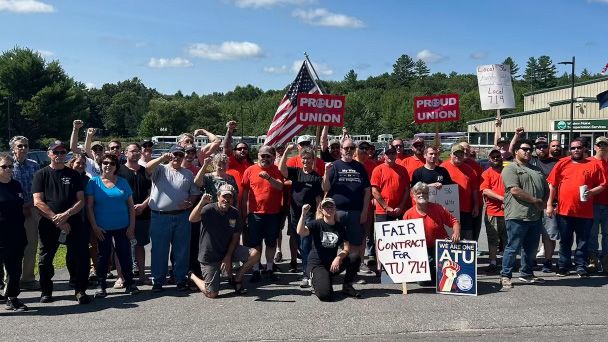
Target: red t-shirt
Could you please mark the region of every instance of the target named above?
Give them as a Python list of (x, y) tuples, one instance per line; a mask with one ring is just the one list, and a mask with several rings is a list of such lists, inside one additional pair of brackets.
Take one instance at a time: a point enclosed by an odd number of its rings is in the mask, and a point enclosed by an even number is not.
[[(608, 189), (605, 189), (604, 191), (597, 195), (593, 197), (593, 200), (595, 204), (606, 205), (608, 205)], [(594, 157), (590, 157), (589, 159), (594, 161), (599, 164), (600, 168), (605, 172), (605, 176), (608, 181), (608, 161), (606, 160), (601, 159), (601, 160)]]
[(246, 169), (252, 165), (254, 165), (245, 158), (241, 159), (241, 161), (237, 160), (237, 158), (233, 155), (235, 154), (230, 154), (229, 157), (228, 166), (227, 164), (227, 169), (234, 169), (238, 171), (241, 176), (242, 176)]
[[(395, 208), (399, 206), (404, 196), (407, 196), (407, 188), (409, 187), (410, 179), (406, 169), (402, 165), (396, 164), (392, 167), (385, 163), (378, 166), (372, 171), (370, 180), (371, 186), (377, 188), (380, 192), (382, 197), (388, 206)], [(385, 214), (386, 212), (376, 200), (376, 208), (375, 212), (378, 214)]]
[[(504, 196), (505, 189), (504, 188), (504, 184), (502, 180), (501, 173), (490, 167), (482, 173), (482, 182), (480, 186), (481, 191), (487, 189), (491, 190), (500, 196)], [(487, 214), (493, 216), (504, 216), (503, 202), (498, 200), (492, 199), (486, 196), (485, 199)]]
[(226, 173), (230, 175), (234, 178), (238, 188), (238, 201), (233, 205), (238, 208), (241, 202), (242, 198), (243, 189), (242, 184), (242, 177), (238, 170), (234, 169), (228, 169), (227, 168)]
[(402, 165), (407, 169), (408, 175), (412, 176), (415, 170), (425, 165), (425, 161), (423, 157), (423, 159), (419, 159), (414, 155), (411, 156), (406, 158), (405, 158), (397, 162)]
[(606, 171), (602, 170), (601, 164), (587, 159), (582, 160), (576, 164), (571, 158), (561, 158), (555, 165), (548, 177), (547, 182), (557, 188), (559, 198), (557, 210), (558, 215), (582, 218), (593, 218), (593, 197), (589, 198), (586, 202), (580, 202), (579, 186), (587, 184), (588, 190), (600, 185), (607, 185)]
[(478, 192), (479, 186), (476, 175), (472, 168), (463, 163), (459, 166), (455, 166), (449, 159), (440, 165), (447, 169), (453, 182), (458, 185), (459, 191), (460, 212), (472, 213), (473, 209), (473, 196), (478, 196)]
[(371, 177), (373, 170), (379, 165), (370, 159), (368, 159), (362, 163), (368, 175), (368, 177)]
[(399, 163), (400, 163), (404, 160), (408, 158), (409, 157), (405, 154), (397, 154), (396, 158), (396, 162)]
[(453, 228), (454, 224), (458, 222), (456, 218), (446, 209), (441, 205), (434, 203), (428, 203), (427, 214), (424, 215), (418, 212), (415, 206), (406, 211), (403, 217), (404, 220), (411, 219), (421, 218), (423, 219), (426, 238), (427, 246), (434, 249), (436, 239), (447, 239), (448, 235), (444, 226), (447, 226)]
[[(303, 168), (303, 166), (301, 158), (299, 155), (295, 155), (297, 156), (292, 157), (287, 160), (286, 165), (288, 167), (292, 167)], [(325, 168), (325, 164), (321, 158), (315, 158), (315, 164), (313, 168), (320, 176), (324, 176)]]
[(263, 168), (256, 164), (246, 169), (242, 177), (242, 190), (249, 189), (248, 202), (249, 212), (260, 214), (275, 214), (281, 212), (282, 196), (282, 190), (278, 190), (272, 187), (269, 181), (260, 177), (259, 174), (261, 171), (265, 171), (273, 178), (283, 181), (283, 177), (279, 170), (274, 164), (266, 168)]

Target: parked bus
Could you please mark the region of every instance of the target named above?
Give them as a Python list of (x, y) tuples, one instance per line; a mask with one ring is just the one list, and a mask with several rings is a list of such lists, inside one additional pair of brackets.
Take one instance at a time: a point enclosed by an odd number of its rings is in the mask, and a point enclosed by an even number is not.
[[(454, 144), (466, 140), (467, 132), (441, 132), (437, 134), (439, 134), (440, 144), (445, 148), (449, 148)], [(426, 144), (430, 144), (434, 143), (435, 133), (417, 133), (413, 136), (416, 138), (420, 137), (424, 139)]]

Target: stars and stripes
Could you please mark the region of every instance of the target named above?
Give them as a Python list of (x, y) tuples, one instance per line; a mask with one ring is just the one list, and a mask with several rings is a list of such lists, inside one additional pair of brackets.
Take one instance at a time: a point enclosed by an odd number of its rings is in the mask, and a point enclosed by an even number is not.
[(273, 146), (286, 143), (306, 127), (296, 123), (297, 103), (297, 97), (299, 93), (303, 93), (314, 94), (321, 93), (320, 89), (313, 78), (308, 64), (305, 59), (296, 78), (289, 88), (286, 94), (282, 99), (274, 116), (266, 136), (265, 144)]
[(608, 62), (604, 67), (601, 72), (602, 75), (605, 75), (608, 70)]

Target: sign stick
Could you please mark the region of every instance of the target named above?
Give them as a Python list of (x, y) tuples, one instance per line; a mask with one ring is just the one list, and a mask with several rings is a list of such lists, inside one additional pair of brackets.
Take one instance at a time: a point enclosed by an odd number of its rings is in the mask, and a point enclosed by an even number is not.
[(408, 283), (404, 282), (402, 284), (402, 293), (403, 295), (407, 295), (407, 284)]
[(439, 122), (435, 122), (435, 135), (434, 140), (435, 146), (438, 150), (440, 147), (439, 128)]

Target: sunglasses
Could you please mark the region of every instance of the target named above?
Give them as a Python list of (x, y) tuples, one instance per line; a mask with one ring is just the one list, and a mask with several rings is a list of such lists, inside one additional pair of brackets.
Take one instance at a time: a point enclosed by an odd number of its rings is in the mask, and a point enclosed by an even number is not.
[(346, 146), (344, 147), (341, 148), (347, 151), (353, 150), (356, 148), (353, 146)]
[(451, 153), (455, 156), (462, 157), (466, 154), (462, 151), (458, 151)]
[(103, 147), (97, 146), (95, 147), (93, 147), (92, 150), (95, 151), (103, 151)]
[(391, 146), (394, 146), (392, 147), (398, 148), (402, 148), (405, 146), (402, 144), (395, 144)]
[(424, 144), (422, 143), (416, 143), (411, 146), (413, 146), (419, 148), (424, 146)]
[(187, 144), (191, 144), (194, 142), (190, 139), (184, 139), (186, 140), (182, 140), (182, 142)]
[(532, 148), (526, 147), (520, 147), (521, 150), (525, 152), (531, 152), (532, 150)]
[(10, 164), (12, 165), (0, 165), (0, 168), (5, 169), (14, 169), (14, 165)]
[(121, 148), (122, 147), (118, 145), (116, 146), (110, 146), (109, 149), (112, 150), (117, 150)]
[(23, 148), (25, 148), (23, 149), (30, 147), (26, 144), (19, 144), (15, 146), (20, 149)]
[(367, 147), (359, 147), (360, 150), (368, 150), (371, 148)]
[(237, 147), (239, 148), (235, 148), (235, 150), (240, 151), (244, 150), (248, 150), (248, 148), (246, 147)]
[(177, 152), (179, 153), (174, 153), (172, 154), (174, 158), (182, 158), (186, 155), (183, 153)]
[(260, 157), (263, 158), (268, 159), (272, 158), (272, 155), (268, 154), (261, 154)]
[(536, 149), (545, 149), (549, 147), (548, 145), (536, 145)]
[(601, 148), (605, 148), (608, 147), (608, 143), (602, 143), (604, 142), (600, 143), (599, 143), (595, 145)]
[(309, 142), (302, 142), (298, 144), (300, 145), (298, 146), (304, 147), (309, 146), (312, 144)]
[(116, 166), (116, 163), (112, 161), (104, 161), (103, 160), (102, 165), (108, 166), (108, 165), (112, 166)]
[(54, 155), (63, 155), (67, 154), (67, 151), (63, 150), (53, 150), (52, 153)]
[(574, 146), (570, 147), (570, 149), (571, 151), (576, 150), (581, 150), (584, 148), (581, 146)]

